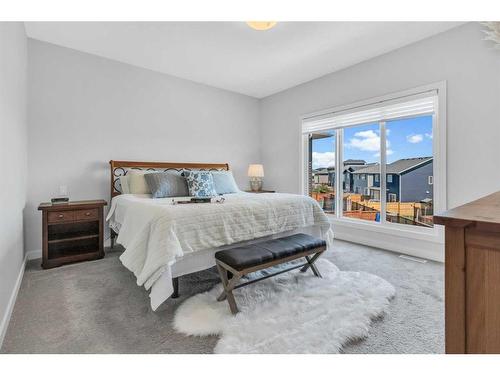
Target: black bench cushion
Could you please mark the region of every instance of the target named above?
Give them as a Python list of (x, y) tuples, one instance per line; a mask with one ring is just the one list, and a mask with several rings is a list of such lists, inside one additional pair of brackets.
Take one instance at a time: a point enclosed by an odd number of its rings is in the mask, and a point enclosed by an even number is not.
[(286, 237), (264, 241), (259, 243), (251, 244), (235, 248), (219, 251), (215, 253), (215, 258), (220, 261), (239, 271), (251, 267), (267, 263), (271, 261), (285, 258), (303, 252), (327, 245), (325, 241), (306, 234), (299, 233)]

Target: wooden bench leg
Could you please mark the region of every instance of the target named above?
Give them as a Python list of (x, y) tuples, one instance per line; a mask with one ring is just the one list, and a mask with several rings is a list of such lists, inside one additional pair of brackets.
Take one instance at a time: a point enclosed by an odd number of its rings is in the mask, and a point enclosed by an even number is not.
[(320, 253), (316, 253), (311, 259), (309, 256), (305, 256), (305, 260), (306, 259), (308, 264), (305, 265), (301, 270), (301, 272), (305, 272), (310, 268), (316, 277), (322, 278), (321, 274), (317, 268), (314, 264), (314, 263), (319, 257), (324, 252), (318, 252)]
[(174, 290), (172, 295), (170, 297), (174, 299), (179, 297), (179, 279), (178, 277), (174, 277), (173, 279), (172, 277), (173, 288)]
[(234, 275), (230, 282), (227, 276), (227, 271), (217, 263), (217, 268), (221, 279), (224, 290), (221, 294), (217, 299), (217, 301), (222, 301), (227, 298), (230, 309), (233, 315), (238, 313), (237, 305), (232, 291), (234, 287), (239, 279), (238, 275)]
[(226, 299), (226, 292), (225, 292), (228, 282), (228, 278), (227, 271), (222, 267), (218, 264), (216, 264), (221, 281), (222, 281), (223, 289), (222, 293), (217, 297), (217, 301), (222, 301)]

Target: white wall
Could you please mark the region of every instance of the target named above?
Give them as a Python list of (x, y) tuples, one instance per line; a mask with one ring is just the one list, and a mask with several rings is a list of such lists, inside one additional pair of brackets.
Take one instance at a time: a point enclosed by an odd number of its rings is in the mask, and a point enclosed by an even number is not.
[[(326, 108), (347, 104), (443, 80), (447, 80), (447, 177), (448, 181), (447, 194), (449, 208), (465, 203), (500, 189), (498, 141), (500, 137), (500, 51), (493, 49), (491, 43), (482, 41), (483, 37), (478, 24), (470, 23), (422, 41), (263, 99), (261, 103), (261, 152), (266, 171), (266, 186), (280, 191), (300, 193), (300, 140), (301, 115)], [(364, 240), (369, 236), (359, 232), (344, 238)], [(439, 250), (443, 247), (435, 246), (430, 251)], [(387, 241), (381, 240), (380, 245)]]
[(25, 206), (26, 198), (27, 153), (26, 100), (27, 42), (23, 23), (14, 23), (0, 22), (0, 169), (4, 177), (1, 184), (0, 203), (0, 346), (7, 326), (7, 319), (13, 304), (13, 297), (16, 291), (16, 283), (19, 277), (24, 258), (23, 247), (23, 210)]
[(41, 216), (37, 209), (37, 204), (59, 194), (59, 185), (67, 185), (71, 199), (109, 199), (109, 160), (173, 161), (182, 162), (228, 162), (241, 188), (247, 188), (246, 170), (248, 163), (260, 162), (259, 133), (259, 103), (256, 99), (203, 85), (65, 48), (29, 39), (28, 47), (29, 63), (28, 103), (29, 143), (29, 163), (28, 198), (26, 214), (26, 251), (41, 249)]
[[(500, 180), (496, 171), (500, 161), (500, 154), (496, 151), (500, 130), (497, 125), (500, 112), (500, 52), (484, 41), (478, 24), (468, 24), (436, 36), (274, 95), (259, 101), (243, 96), (68, 49), (33, 40), (29, 40), (29, 181), (28, 202), (25, 216), (27, 237), (26, 250), (40, 249), (40, 214), (35, 210), (38, 203), (58, 194), (58, 185), (67, 185), (72, 199), (108, 198), (108, 159), (116, 159), (230, 162), (240, 186), (247, 183), (245, 172), (248, 163), (262, 160), (265, 166), (265, 187), (284, 192), (300, 192), (300, 118), (303, 114), (329, 107), (346, 104), (443, 80), (447, 80), (448, 110), (448, 206), (453, 207), (500, 189)], [(351, 238), (364, 239), (367, 233), (359, 232)], [(442, 246), (436, 245), (430, 251), (439, 250)]]

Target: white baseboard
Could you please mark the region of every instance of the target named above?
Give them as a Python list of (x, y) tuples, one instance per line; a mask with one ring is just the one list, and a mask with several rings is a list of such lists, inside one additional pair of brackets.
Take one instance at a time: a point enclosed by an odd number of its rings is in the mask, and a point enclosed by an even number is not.
[(352, 235), (347, 233), (335, 233), (335, 238), (338, 239), (386, 250), (400, 254), (406, 254), (415, 257), (427, 259), (439, 262), (444, 262), (444, 251), (440, 250), (438, 244), (424, 244), (428, 246), (423, 246), (422, 242), (417, 242), (417, 246), (412, 246), (412, 241), (407, 241), (405, 242), (394, 239), (391, 241), (377, 239), (372, 237)]
[(42, 258), (42, 249), (37, 249), (29, 251), (26, 254), (26, 258), (27, 260), (40, 259)]
[(0, 347), (1, 349), (4, 340), (13, 310), (22, 281), (28, 257), (26, 253), (23, 261), (15, 284), (8, 303), (7, 308), (0, 324)]

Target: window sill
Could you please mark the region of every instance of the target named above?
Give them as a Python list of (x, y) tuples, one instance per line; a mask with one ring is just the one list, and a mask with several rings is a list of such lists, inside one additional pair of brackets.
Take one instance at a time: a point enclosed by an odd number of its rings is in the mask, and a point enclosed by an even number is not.
[(379, 223), (354, 219), (331, 217), (333, 216), (329, 215), (329, 221), (335, 226), (339, 226), (380, 233), (383, 234), (422, 241), (426, 241), (438, 244), (444, 244), (444, 232), (442, 226), (436, 225), (432, 228), (405, 228), (406, 225), (400, 224), (383, 225)]

